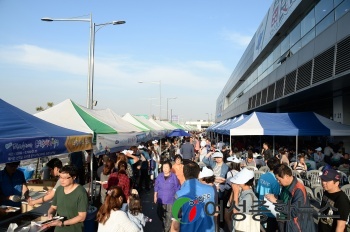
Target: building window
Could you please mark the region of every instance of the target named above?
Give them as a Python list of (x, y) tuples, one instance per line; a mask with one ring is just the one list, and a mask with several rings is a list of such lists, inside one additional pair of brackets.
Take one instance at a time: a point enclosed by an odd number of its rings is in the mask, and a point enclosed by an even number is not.
[(318, 24), (316, 26), (316, 36), (318, 35), (334, 22), (334, 11), (331, 12), (331, 13)]
[(302, 43), (302, 47), (303, 47), (313, 39), (314, 39), (315, 35), (315, 29), (313, 28), (312, 30), (303, 37), (301, 41)]
[(340, 3), (344, 1), (345, 0), (334, 0), (334, 7), (337, 7)]
[(301, 40), (299, 41), (291, 47), (290, 52), (291, 52), (291, 56), (301, 49)]
[(290, 46), (292, 46), (300, 40), (301, 36), (301, 26), (299, 23), (292, 31), (290, 34)]
[(315, 7), (315, 16), (316, 24), (317, 24), (327, 15), (334, 9), (333, 5), (333, 1), (327, 0), (321, 0)]
[(342, 2), (335, 10), (335, 20), (337, 20), (350, 10), (350, 0), (346, 0)]
[(283, 54), (289, 50), (290, 46), (289, 39), (289, 34), (288, 37), (287, 35), (281, 43), (281, 54)]
[(315, 18), (314, 7), (308, 14), (301, 22), (301, 37), (302, 37), (308, 33), (313, 27), (314, 29), (315, 23)]
[(274, 62), (280, 58), (281, 54), (280, 49), (281, 45), (280, 44), (274, 49), (273, 54), (273, 60)]

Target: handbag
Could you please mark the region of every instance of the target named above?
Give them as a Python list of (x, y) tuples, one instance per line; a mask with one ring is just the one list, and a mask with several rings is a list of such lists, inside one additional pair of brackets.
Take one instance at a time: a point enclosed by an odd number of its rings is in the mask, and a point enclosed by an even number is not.
[[(234, 225), (235, 231), (252, 232), (256, 231), (260, 231), (260, 221), (254, 219), (253, 217), (254, 215), (243, 213), (245, 215), (245, 219), (240, 221), (235, 221)], [(252, 202), (254, 202), (254, 198), (252, 195), (254, 194), (249, 193), (252, 197)], [(242, 216), (242, 217), (236, 219), (242, 219), (244, 217)], [(236, 218), (236, 216), (234, 217)]]

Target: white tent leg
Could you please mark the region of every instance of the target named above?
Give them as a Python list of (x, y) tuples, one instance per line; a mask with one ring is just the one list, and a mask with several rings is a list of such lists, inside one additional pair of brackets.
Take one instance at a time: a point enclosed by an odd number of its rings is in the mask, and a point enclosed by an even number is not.
[(95, 192), (93, 188), (94, 183), (93, 182), (93, 162), (94, 158), (93, 155), (94, 157), (93, 151), (91, 151), (90, 156), (90, 175), (91, 173), (90, 178), (90, 188), (91, 200), (90, 204), (93, 205), (95, 194)]
[(273, 136), (273, 148), (272, 146), (273, 157), (275, 157), (275, 136)]
[(296, 137), (296, 151), (295, 149), (296, 155), (296, 163), (298, 159), (297, 160), (298, 154), (298, 134)]

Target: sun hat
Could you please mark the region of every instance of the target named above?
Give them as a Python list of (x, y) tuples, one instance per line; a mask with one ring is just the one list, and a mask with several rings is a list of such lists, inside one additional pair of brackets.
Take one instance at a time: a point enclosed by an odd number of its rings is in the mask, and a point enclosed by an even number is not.
[(244, 184), (248, 182), (248, 181), (254, 177), (254, 171), (250, 170), (246, 168), (244, 168), (234, 176), (231, 179), (230, 177), (230, 182), (234, 183), (235, 184)]
[(210, 169), (205, 166), (204, 166), (202, 170), (199, 174), (199, 177), (197, 178), (201, 179), (206, 177), (210, 177), (214, 175), (214, 174), (213, 170)]
[(228, 157), (227, 160), (229, 162), (237, 163), (241, 163), (242, 161), (242, 160), (237, 158), (236, 156), (231, 156), (233, 157)]
[(152, 143), (153, 144), (155, 144), (159, 142), (157, 140), (153, 140)]
[(323, 148), (319, 147), (314, 150), (318, 151), (322, 151), (322, 149)]
[(133, 154), (133, 151), (131, 150), (124, 150), (120, 152), (126, 155), (126, 153)]

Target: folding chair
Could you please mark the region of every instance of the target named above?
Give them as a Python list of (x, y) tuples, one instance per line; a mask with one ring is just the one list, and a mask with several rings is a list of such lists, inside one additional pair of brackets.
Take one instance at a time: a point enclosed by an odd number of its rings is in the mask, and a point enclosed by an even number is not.
[(345, 192), (349, 199), (350, 201), (350, 184), (347, 184), (343, 186), (342, 185), (341, 190)]
[(312, 187), (310, 188), (314, 188), (318, 186), (321, 186), (321, 181), (320, 176), (321, 172), (318, 170), (309, 170), (311, 171), (307, 171), (306, 175), (307, 179), (305, 181), (307, 186)]
[(267, 166), (263, 166), (259, 168), (259, 172), (260, 171), (266, 172), (265, 173), (270, 171), (269, 167)]
[(258, 171), (254, 171), (254, 176), (255, 184), (256, 186), (259, 179), (262, 174), (265, 174), (265, 172), (257, 170)]
[(292, 170), (293, 177), (294, 176), (298, 178), (302, 179), (300, 173), (296, 170)]
[(247, 168), (248, 170), (257, 171), (258, 169), (256, 167), (252, 166), (246, 166), (243, 168)]
[(312, 199), (315, 200), (314, 193), (313, 192), (309, 187), (305, 186), (306, 192), (307, 192), (307, 196)]
[(314, 190), (314, 192), (315, 200), (319, 202), (320, 203), (322, 202), (322, 198), (323, 196), (324, 190), (322, 186), (317, 186)]
[(348, 182), (348, 177), (347, 176), (344, 172), (337, 170), (337, 172), (341, 174), (340, 181), (340, 186), (347, 185), (345, 184), (350, 184), (350, 182), (346, 183), (347, 180)]

